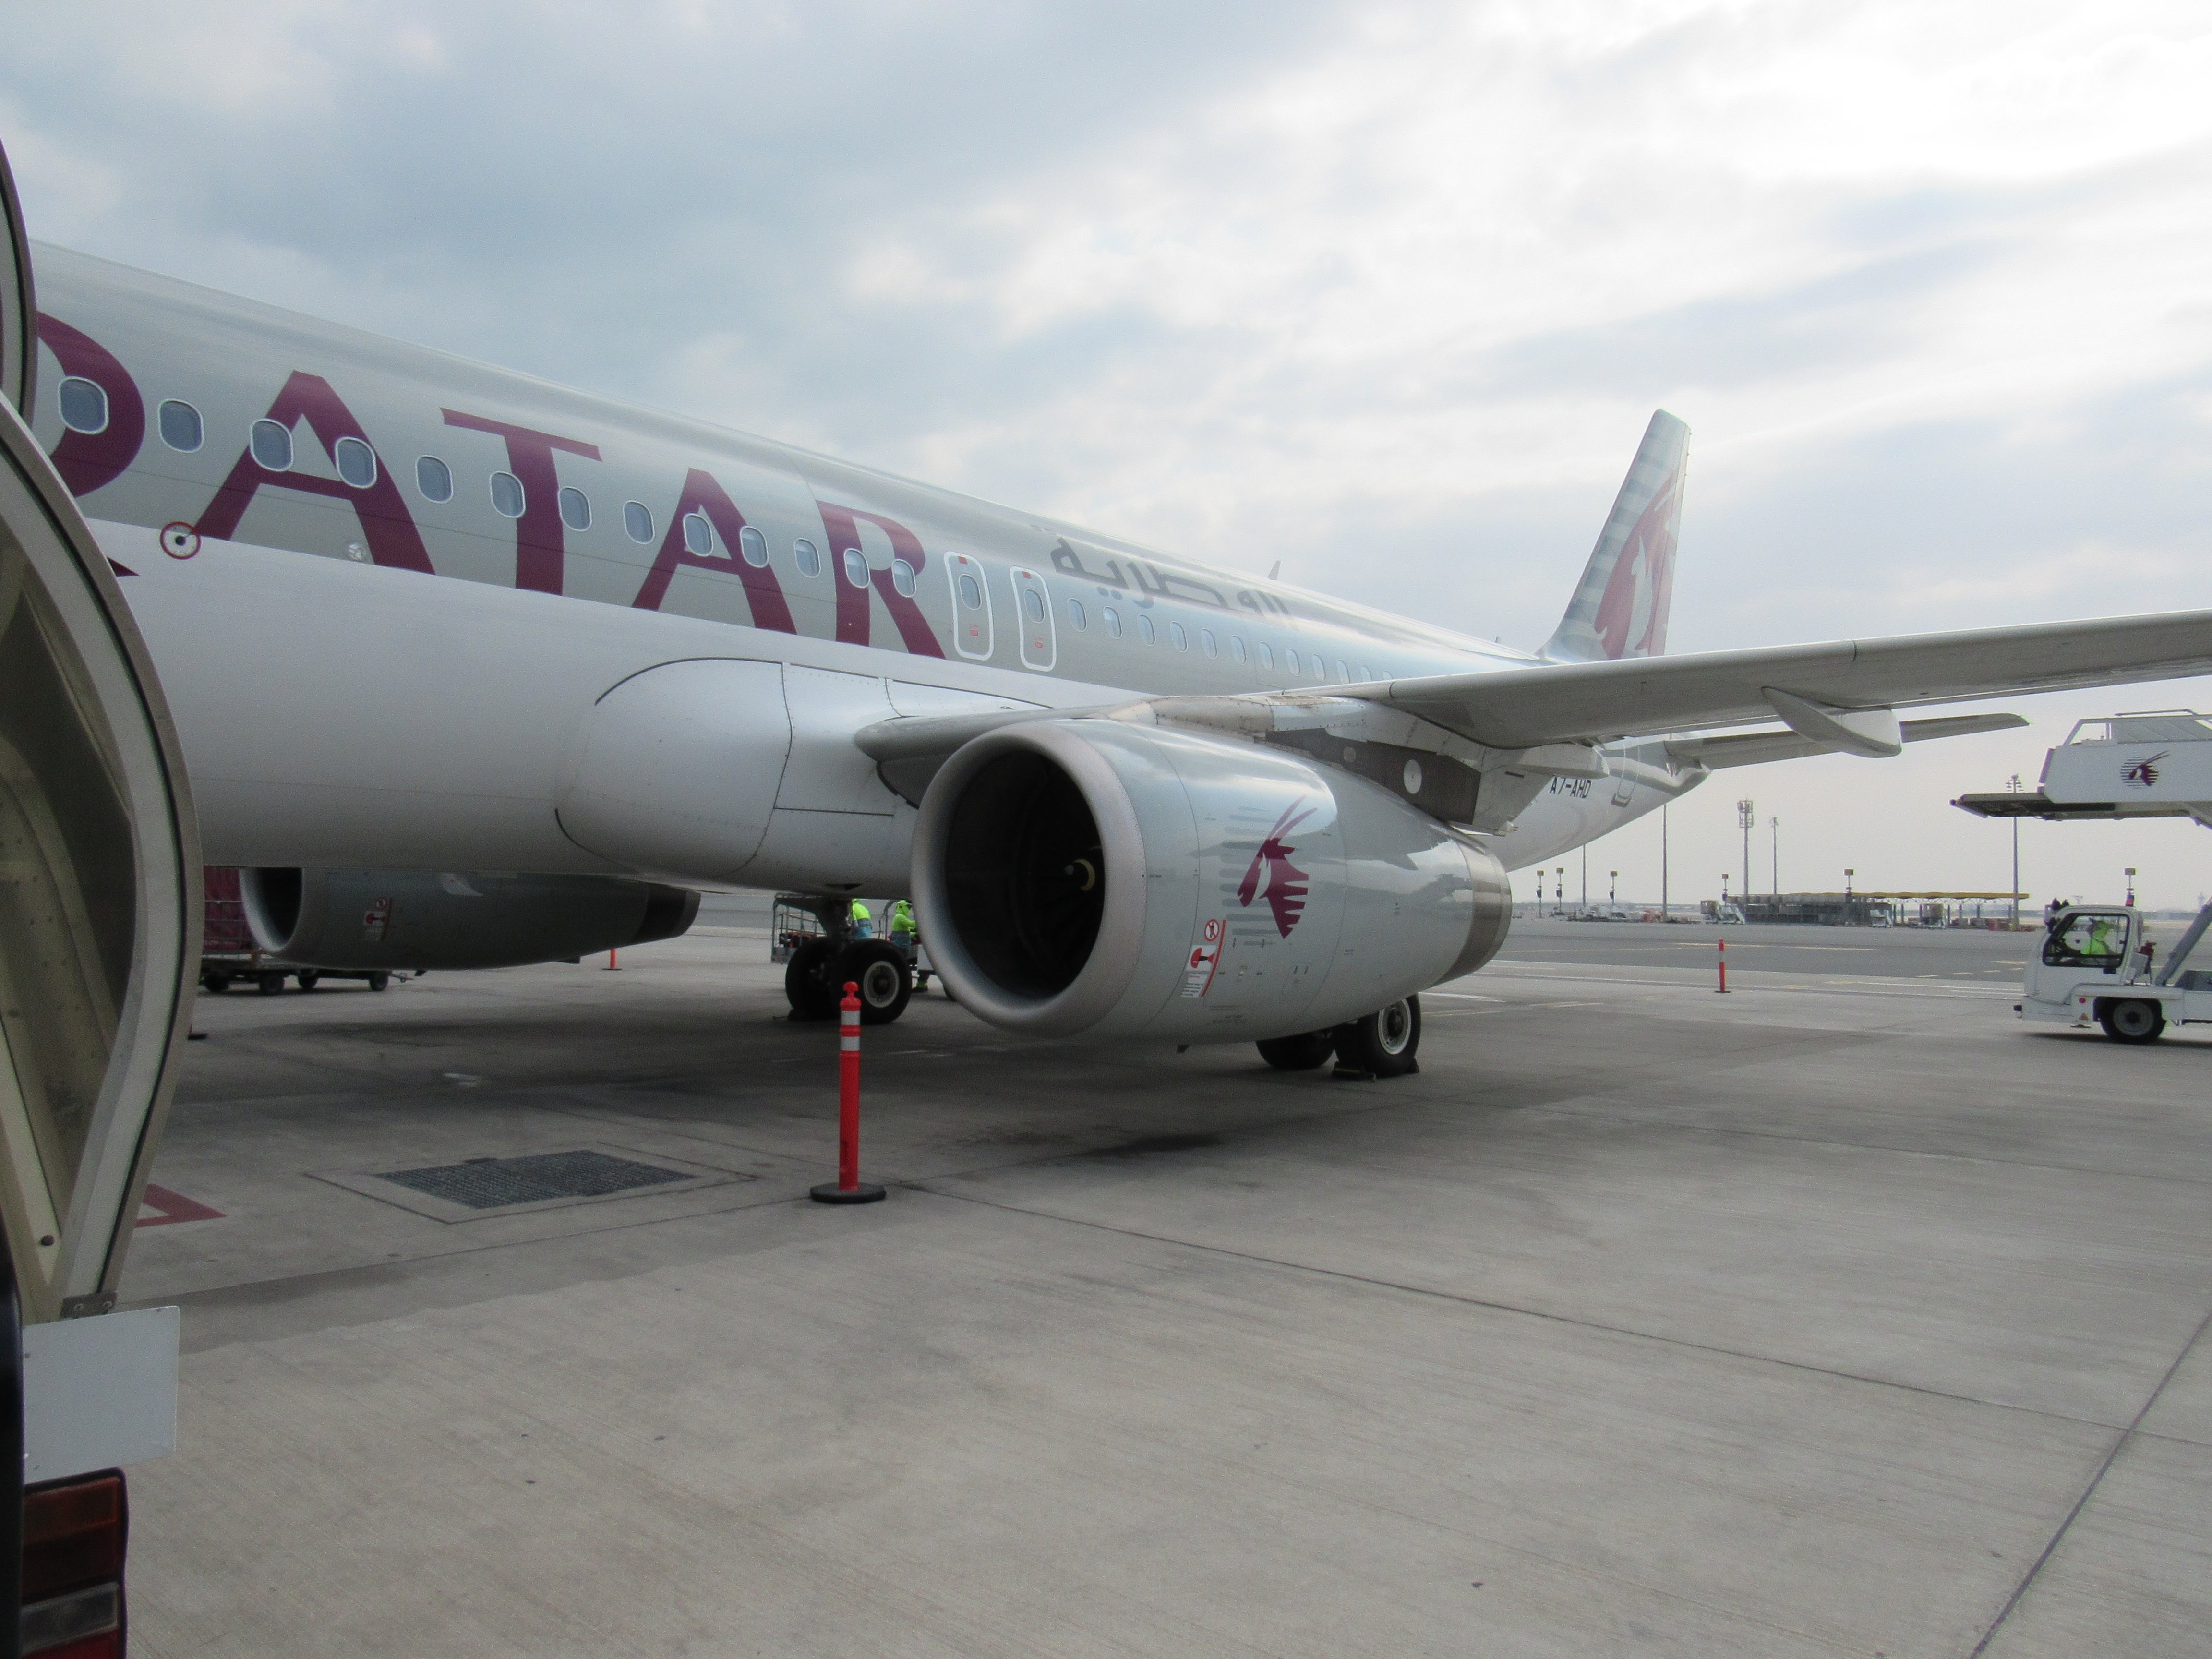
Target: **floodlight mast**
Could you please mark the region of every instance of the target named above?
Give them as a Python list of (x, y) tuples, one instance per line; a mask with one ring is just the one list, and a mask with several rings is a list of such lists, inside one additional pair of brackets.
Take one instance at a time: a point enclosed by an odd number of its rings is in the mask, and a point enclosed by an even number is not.
[(1755, 822), (1755, 807), (1753, 799), (1744, 799), (1737, 802), (1740, 825), (1743, 837), (1743, 884), (1741, 890), (1747, 901), (1753, 888), (1751, 858), (1749, 848), (1749, 836)]

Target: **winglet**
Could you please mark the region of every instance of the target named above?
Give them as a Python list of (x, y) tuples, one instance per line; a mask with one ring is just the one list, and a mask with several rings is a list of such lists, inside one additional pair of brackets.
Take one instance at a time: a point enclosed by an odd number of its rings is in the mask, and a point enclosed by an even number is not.
[(1569, 606), (1540, 655), (1553, 661), (1577, 662), (1663, 654), (1686, 465), (1687, 425), (1662, 409), (1655, 412)]

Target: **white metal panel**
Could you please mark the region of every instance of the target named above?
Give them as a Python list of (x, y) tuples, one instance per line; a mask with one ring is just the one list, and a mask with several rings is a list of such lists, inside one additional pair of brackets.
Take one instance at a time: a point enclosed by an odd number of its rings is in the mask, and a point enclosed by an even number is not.
[(30, 1484), (123, 1466), (171, 1453), (175, 1444), (180, 1310), (167, 1306), (27, 1326), (22, 1329), (24, 1480)]
[(790, 744), (781, 663), (710, 659), (664, 664), (627, 679), (600, 698), (586, 720), (573, 770), (558, 803), (560, 825), (578, 844), (634, 869), (708, 879), (733, 879), (764, 836)]
[(900, 804), (876, 775), (876, 763), (856, 746), (852, 737), (861, 726), (890, 717), (892, 711), (884, 681), (879, 678), (786, 665), (785, 692), (792, 732), (792, 748), (774, 804), (780, 809), (872, 814), (890, 814)]

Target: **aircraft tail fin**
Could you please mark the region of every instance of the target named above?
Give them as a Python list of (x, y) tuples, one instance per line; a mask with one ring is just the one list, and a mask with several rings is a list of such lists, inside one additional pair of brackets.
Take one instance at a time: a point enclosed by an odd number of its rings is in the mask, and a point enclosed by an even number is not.
[(1574, 662), (1663, 655), (1686, 465), (1688, 426), (1667, 410), (1656, 410), (1565, 613), (1540, 653), (1547, 660)]

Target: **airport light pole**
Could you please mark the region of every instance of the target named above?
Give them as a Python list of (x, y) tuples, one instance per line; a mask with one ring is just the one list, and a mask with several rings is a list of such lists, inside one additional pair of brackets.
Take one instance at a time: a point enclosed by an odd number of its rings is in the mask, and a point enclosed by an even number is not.
[[(2012, 819), (2012, 870), (2010, 911), (2010, 928), (2018, 932), (2020, 926), (2020, 872), (2019, 847), (2020, 817), (2015, 814)], [(2020, 775), (2014, 773), (2008, 781), (2008, 791), (2017, 794), (2021, 789)]]
[(1668, 920), (1669, 915), (1668, 891), (1668, 810), (1669, 803), (1662, 802), (1662, 923)]
[(1846, 867), (1844, 872), (1846, 878), (1845, 895), (1845, 904), (1844, 908), (1844, 924), (1849, 926), (1851, 911), (1852, 897), (1852, 883), (1856, 870), (1850, 867)]
[(1753, 888), (1749, 836), (1755, 822), (1755, 808), (1753, 799), (1742, 799), (1737, 804), (1740, 824), (1743, 837), (1743, 884), (1741, 891), (1747, 901)]
[(1778, 908), (1778, 816), (1770, 818), (1771, 842), (1771, 890), (1776, 896)]
[(1617, 904), (1617, 885), (1618, 870), (1608, 872), (1610, 882), (1608, 901), (1609, 906)]

